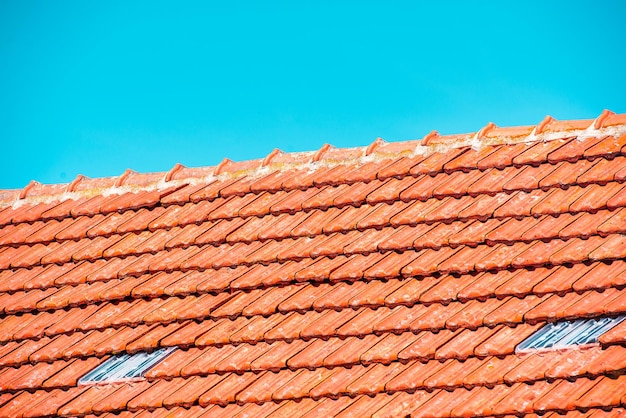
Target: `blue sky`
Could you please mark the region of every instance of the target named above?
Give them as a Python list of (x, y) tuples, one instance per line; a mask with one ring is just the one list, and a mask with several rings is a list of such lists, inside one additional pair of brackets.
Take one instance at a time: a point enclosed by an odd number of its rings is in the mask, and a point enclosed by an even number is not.
[(421, 138), (434, 128), (443, 133), (473, 132), (492, 121), (501, 126), (537, 124), (547, 113), (559, 119), (595, 118), (605, 107), (619, 113), (626, 113), (626, 51), (624, 33), (626, 2), (551, 2), (369, 1), (262, 2), (56, 1), (1, 0), (0, 5), (0, 136), (2, 155), (0, 189), (22, 188), (32, 179), (45, 183), (68, 183), (79, 173), (91, 177), (116, 176), (128, 168), (141, 172), (168, 171), (177, 161), (187, 166), (215, 165), (225, 157), (235, 160), (261, 158), (277, 147), (284, 151), (315, 150), (327, 142), (340, 147), (367, 145), (379, 136), (389, 141)]

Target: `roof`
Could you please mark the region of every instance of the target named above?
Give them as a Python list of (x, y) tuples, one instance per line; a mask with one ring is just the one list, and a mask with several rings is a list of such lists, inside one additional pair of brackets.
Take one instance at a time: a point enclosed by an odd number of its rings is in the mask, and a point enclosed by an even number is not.
[[(69, 184), (43, 185), (34, 182), (23, 189), (0, 191), (0, 416), (270, 416), (505, 416), (509, 414), (579, 417), (623, 416), (626, 396), (626, 321), (600, 336), (598, 342), (572, 348), (519, 352), (515, 347), (545, 324), (570, 319), (615, 317), (626, 312), (626, 115), (606, 111), (594, 120), (557, 121), (549, 117), (536, 126), (500, 128), (490, 124), (473, 134), (445, 136), (433, 132), (420, 140), (391, 143), (378, 139), (365, 148), (339, 149), (327, 146), (310, 153), (273, 152), (264, 159), (241, 162), (224, 161), (216, 167), (190, 168), (177, 165), (167, 173), (141, 174), (129, 171), (118, 177), (91, 179), (80, 176)], [(115, 354), (153, 351), (165, 347), (178, 347), (140, 378), (105, 384), (79, 384), (79, 379)]]

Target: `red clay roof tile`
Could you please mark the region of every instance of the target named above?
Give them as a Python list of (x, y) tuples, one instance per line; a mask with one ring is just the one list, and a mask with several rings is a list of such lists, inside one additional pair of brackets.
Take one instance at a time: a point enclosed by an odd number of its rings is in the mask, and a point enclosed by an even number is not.
[[(169, 173), (139, 174), (129, 171), (114, 179), (77, 179), (70, 185), (30, 185), (18, 193), (0, 192), (0, 341), (0, 413), (11, 415), (97, 414), (185, 416), (387, 415), (413, 413), (420, 416), (558, 413), (619, 414), (624, 396), (611, 376), (623, 369), (623, 323), (604, 334), (593, 348), (515, 355), (516, 346), (546, 322), (626, 313), (623, 213), (626, 205), (623, 164), (625, 116), (605, 112), (594, 121), (558, 121), (548, 117), (536, 127), (499, 128), (491, 123), (475, 135), (440, 136), (394, 144), (376, 140), (367, 148), (344, 150), (326, 146), (316, 152), (293, 155), (275, 151), (265, 159), (196, 169), (176, 165)], [(77, 379), (111, 355), (176, 346), (180, 348), (146, 374), (147, 381), (79, 388)]]

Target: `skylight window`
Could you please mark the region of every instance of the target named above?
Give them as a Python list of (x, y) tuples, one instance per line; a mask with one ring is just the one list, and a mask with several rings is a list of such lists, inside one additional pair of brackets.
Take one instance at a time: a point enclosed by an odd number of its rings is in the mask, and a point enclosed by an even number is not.
[(175, 347), (169, 347), (150, 352), (140, 352), (133, 354), (122, 354), (113, 356), (90, 372), (85, 375), (79, 380), (78, 384), (88, 384), (114, 382), (137, 379), (142, 378), (146, 371), (147, 371), (166, 357), (177, 348)]
[(538, 331), (519, 344), (515, 353), (546, 349), (558, 349), (587, 344), (596, 343), (600, 336), (624, 320), (626, 316), (623, 315), (615, 318), (602, 317), (604, 318), (584, 319), (569, 321), (563, 321), (547, 324)]

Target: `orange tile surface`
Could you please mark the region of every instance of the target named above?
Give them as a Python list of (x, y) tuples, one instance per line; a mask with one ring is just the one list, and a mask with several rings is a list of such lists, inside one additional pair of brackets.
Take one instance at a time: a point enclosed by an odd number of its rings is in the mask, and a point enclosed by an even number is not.
[[(288, 154), (277, 150), (265, 159), (192, 169), (177, 165), (169, 173), (140, 174), (129, 171), (116, 179), (78, 179), (69, 190), (66, 185), (34, 186), (22, 191), (0, 191), (0, 213), (0, 417), (91, 416), (141, 417), (448, 416), (610, 417), (625, 416), (626, 321), (601, 336), (596, 343), (581, 347), (516, 354), (516, 346), (548, 322), (561, 320), (626, 314), (626, 116), (604, 112), (596, 121), (559, 121), (549, 118), (536, 127), (501, 128), (491, 124), (475, 135), (431, 136), (424, 140), (390, 143), (379, 140), (363, 148), (341, 149), (326, 146), (310, 153)], [(154, 350), (161, 347), (179, 347), (138, 380), (79, 386), (79, 378), (115, 354)]]

